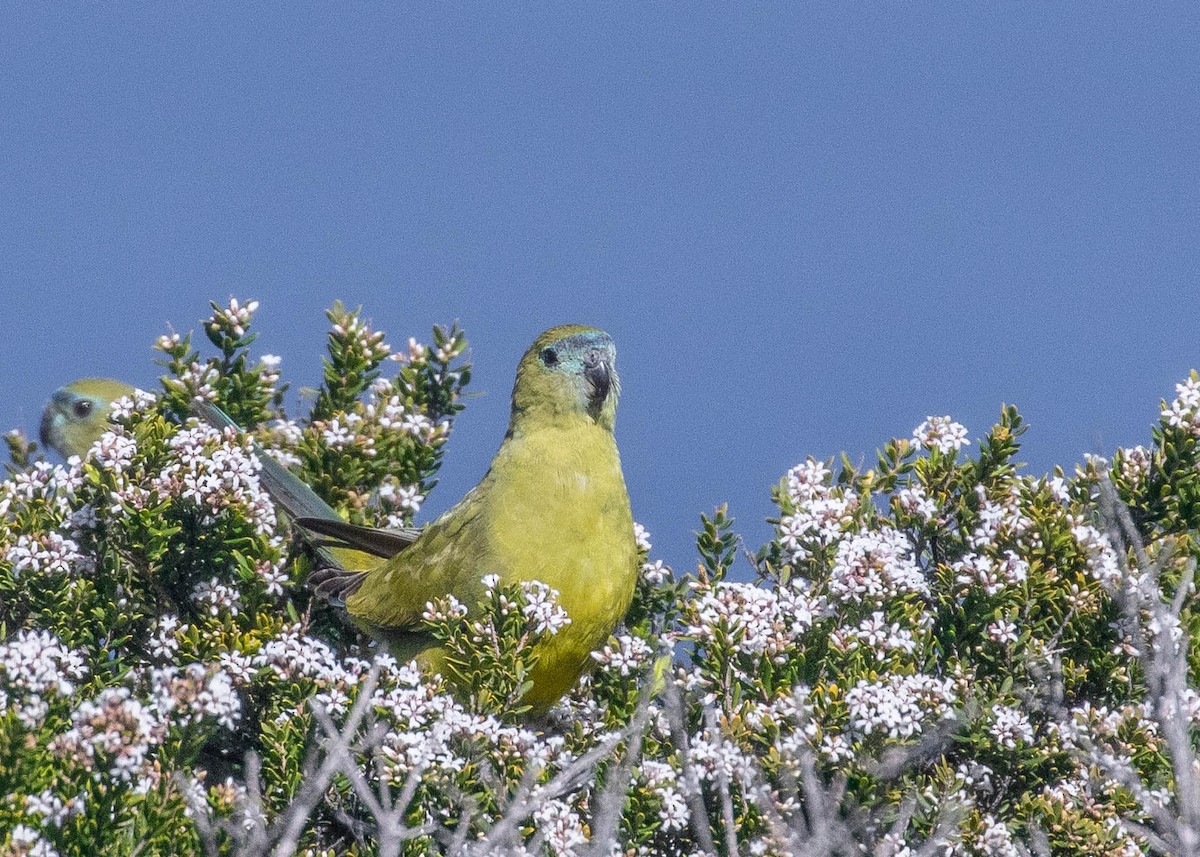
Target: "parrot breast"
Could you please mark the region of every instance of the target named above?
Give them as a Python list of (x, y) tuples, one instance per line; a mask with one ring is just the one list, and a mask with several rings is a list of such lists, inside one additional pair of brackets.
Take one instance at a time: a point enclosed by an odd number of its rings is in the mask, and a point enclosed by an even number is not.
[(637, 577), (637, 550), (630, 505), (613, 433), (589, 421), (578, 421), (573, 426), (549, 428), (508, 438), (493, 464), (488, 494), (489, 541), (496, 572), (505, 583), (538, 580), (558, 591), (558, 602), (571, 619), (570, 623), (540, 644), (539, 659), (531, 674), (533, 686), (525, 700), (535, 707), (556, 701), (592, 663), (591, 652), (602, 646), (625, 615), (632, 599)]

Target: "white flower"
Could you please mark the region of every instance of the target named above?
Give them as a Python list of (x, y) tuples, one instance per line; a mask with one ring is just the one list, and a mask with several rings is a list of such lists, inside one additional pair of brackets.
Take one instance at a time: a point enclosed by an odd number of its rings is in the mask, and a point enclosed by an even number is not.
[[(289, 420), (275, 420), (270, 423), (268, 427), (271, 433), (274, 443), (287, 448), (293, 448), (299, 445), (303, 438), (303, 429), (296, 422)], [(291, 454), (272, 448), (265, 450), (278, 460)]]
[(587, 844), (588, 840), (584, 832), (581, 818), (568, 804), (560, 800), (550, 800), (542, 803), (532, 814), (539, 831), (545, 838), (546, 844), (552, 854), (568, 857), (577, 853), (576, 848)]
[(426, 496), (419, 492), (419, 487), (415, 485), (401, 486), (396, 491), (395, 498), (395, 502), (399, 508), (406, 510), (413, 514), (418, 513)]
[(647, 562), (642, 565), (640, 571), (642, 579), (647, 583), (654, 586), (662, 585), (671, 575), (671, 569), (661, 560), (657, 560), (652, 562)]
[(823, 614), (825, 605), (822, 599), (811, 596), (802, 584), (771, 590), (761, 588), (752, 584), (722, 581), (711, 587), (698, 587), (699, 595), (690, 604), (687, 634), (700, 643), (710, 645), (723, 640), (741, 654), (768, 656), (779, 663), (787, 659), (785, 653), (792, 643), (811, 627), (817, 616)]
[(127, 419), (138, 413), (145, 413), (153, 410), (157, 402), (156, 396), (140, 389), (135, 389), (132, 394), (120, 397), (110, 404), (110, 415), (116, 419)]
[(6, 854), (11, 854), (15, 857), (58, 857), (58, 853), (35, 829), (23, 824), (18, 824), (12, 830), (10, 834), (11, 851), (6, 850)]
[(175, 455), (160, 472), (150, 480), (151, 490), (160, 497), (177, 497), (191, 502), (208, 514), (216, 515), (231, 507), (240, 507), (246, 511), (260, 534), (267, 535), (273, 533), (276, 523), (274, 505), (260, 483), (258, 476), (261, 466), (248, 439), (235, 439), (232, 430), (220, 431), (206, 425), (195, 424), (180, 431), (167, 442)]
[(653, 650), (643, 638), (628, 634), (621, 634), (611, 639), (602, 650), (591, 653), (592, 658), (607, 669), (617, 672), (623, 676), (628, 676), (641, 670), (653, 654)]
[(222, 610), (234, 616), (238, 616), (240, 605), (240, 593), (236, 588), (222, 582), (218, 578), (214, 577), (196, 585), (192, 591), (192, 598), (197, 604), (206, 606), (211, 616), (219, 616)]
[(1014, 643), (1018, 641), (1017, 627), (1015, 623), (1005, 620), (996, 620), (989, 624), (987, 628), (988, 636), (994, 641), (1001, 644)]
[(1018, 708), (997, 703), (992, 707), (991, 712), (992, 722), (988, 728), (989, 733), (1003, 746), (1011, 750), (1016, 748), (1018, 744), (1031, 745), (1034, 740), (1033, 726), (1025, 714)]
[(429, 417), (423, 414), (415, 413), (406, 413), (397, 425), (398, 430), (409, 434), (420, 441), (429, 442), (437, 433), (437, 428)]
[(1062, 476), (1056, 476), (1046, 480), (1046, 487), (1057, 502), (1064, 504), (1068, 502), (1070, 498), (1067, 481)]
[(988, 596), (995, 595), (1008, 587), (1017, 585), (1027, 580), (1029, 565), (1011, 550), (1006, 552), (1003, 560), (998, 561), (990, 557), (972, 553), (953, 563), (951, 567), (956, 573), (955, 582), (964, 587), (980, 586)]
[(880, 611), (874, 611), (871, 617), (863, 619), (857, 628), (849, 631), (847, 635), (850, 639), (862, 642), (877, 655), (881, 657), (892, 651), (899, 651), (910, 654), (916, 650), (916, 644), (912, 632), (903, 628), (896, 622), (888, 623), (884, 613)]
[(88, 572), (94, 568), (93, 560), (80, 553), (76, 542), (63, 536), (59, 533), (52, 531), (33, 536), (20, 533), (16, 542), (6, 553), (6, 560), (11, 564), (14, 577), (23, 572), (30, 572), (38, 574), (68, 574), (73, 571)]
[(14, 474), (8, 481), (1, 483), (4, 496), (0, 501), (0, 511), (7, 515), (13, 501), (28, 505), (42, 500), (49, 508), (63, 515), (70, 514), (76, 493), (83, 483), (81, 461), (77, 456), (71, 456), (66, 467), (51, 465), (43, 461), (37, 462), (28, 470)]
[(833, 488), (828, 485), (829, 470), (824, 464), (811, 459), (791, 469), (786, 476), (788, 496), (794, 506), (794, 511), (781, 517), (778, 527), (780, 544), (792, 554), (793, 562), (810, 556), (812, 546), (826, 546), (834, 543), (853, 522), (853, 513), (859, 508), (860, 498), (843, 487)]
[(219, 665), (229, 676), (234, 683), (242, 686), (249, 685), (252, 681), (256, 672), (253, 657), (236, 651), (222, 651), (218, 659)]
[(178, 379), (167, 379), (166, 383), (174, 389), (187, 393), (192, 397), (208, 401), (216, 400), (216, 391), (214, 385), (219, 378), (220, 374), (216, 366), (211, 366), (196, 362), (188, 364), (180, 371)]
[(330, 449), (343, 449), (353, 445), (358, 437), (348, 425), (344, 425), (337, 417), (327, 422), (321, 433), (323, 439)]
[(243, 337), (253, 315), (259, 306), (259, 302), (255, 300), (248, 301), (243, 307), (236, 298), (231, 298), (226, 308), (215, 310), (213, 315), (204, 325), (211, 331), (228, 330), (234, 337), (239, 338)]
[(1138, 485), (1150, 472), (1152, 460), (1152, 451), (1141, 445), (1122, 449), (1121, 476), (1132, 485)]
[(265, 560), (256, 566), (256, 572), (263, 583), (267, 595), (277, 597), (283, 595), (285, 585), (288, 581), (288, 575), (283, 563), (275, 563)]
[(436, 360), (443, 364), (447, 364), (462, 352), (463, 348), (463, 340), (459, 334), (449, 338), (439, 347), (435, 353)]
[(913, 431), (913, 438), (923, 447), (931, 450), (935, 449), (942, 453), (950, 453), (956, 451), (969, 443), (966, 427), (954, 421), (948, 416), (930, 416)]
[(947, 716), (955, 699), (952, 681), (921, 674), (906, 676), (888, 674), (876, 682), (860, 679), (846, 694), (846, 702), (850, 713), (849, 726), (854, 733), (865, 737), (879, 731), (892, 739), (908, 738), (921, 733), (926, 718)]
[(640, 552), (648, 553), (652, 547), (650, 534), (648, 530), (640, 524), (635, 522), (634, 525), (635, 541)]
[(675, 787), (667, 786), (657, 792), (662, 804), (659, 811), (659, 815), (664, 830), (673, 831), (681, 831), (686, 828), (690, 819), (690, 812), (683, 796)]
[(1166, 611), (1153, 611), (1146, 623), (1146, 631), (1152, 647), (1157, 653), (1166, 649), (1173, 653), (1178, 650), (1178, 644), (1183, 635), (1183, 630), (1178, 617)]
[(557, 604), (559, 592), (540, 581), (535, 580), (521, 582), (521, 588), (527, 600), (522, 614), (533, 624), (535, 633), (552, 636), (572, 621), (566, 611)]
[(241, 714), (241, 702), (230, 676), (221, 666), (193, 663), (183, 668), (172, 666), (151, 670), (152, 691), (157, 709), (162, 717), (171, 716), (174, 721), (185, 724), (196, 723), (209, 716), (228, 729), (234, 729)]
[(148, 764), (151, 750), (160, 743), (166, 733), (166, 725), (157, 716), (158, 712), (134, 698), (128, 687), (105, 688), (96, 699), (83, 701), (71, 716), (72, 728), (55, 738), (48, 748), (57, 756), (70, 758), (86, 769), (99, 771), (100, 765), (107, 765), (107, 776), (124, 782), (137, 782), (138, 787), (149, 785), (142, 778)]
[(897, 500), (902, 508), (910, 514), (924, 521), (933, 521), (937, 513), (937, 505), (926, 495), (923, 487), (919, 484), (914, 484), (899, 491), (896, 495)]
[(975, 550), (985, 550), (996, 545), (1004, 538), (1013, 539), (1029, 534), (1034, 523), (1022, 512), (1022, 484), (1014, 481), (1011, 485), (1008, 493), (1000, 502), (996, 502), (987, 497), (982, 486), (976, 486), (976, 493), (979, 500), (979, 523), (972, 532), (969, 541)]
[(855, 533), (839, 542), (830, 576), (829, 587), (830, 596), (856, 602), (866, 601), (878, 604), (905, 593), (925, 595), (929, 591), (928, 584), (913, 557), (913, 547), (904, 534), (892, 528), (884, 528), (877, 531)]
[(171, 613), (161, 617), (156, 623), (156, 627), (150, 638), (149, 650), (154, 657), (160, 660), (170, 660), (179, 650), (180, 644), (176, 633), (186, 631), (187, 625), (180, 626), (179, 618)]
[(407, 353), (402, 357), (406, 362), (415, 363), (424, 362), (427, 358), (429, 348), (413, 337), (409, 337), (407, 344)]
[(372, 330), (360, 319), (356, 317), (351, 317), (342, 322), (338, 322), (331, 325), (331, 329), (336, 337), (343, 340), (350, 346), (356, 349), (368, 360), (383, 360), (390, 352), (390, 347), (383, 342), (383, 334)]
[(1084, 550), (1088, 558), (1088, 572), (1107, 589), (1111, 590), (1115, 588), (1123, 576), (1118, 557), (1109, 540), (1108, 536), (1089, 524), (1077, 524), (1072, 529), (1072, 533), (1076, 540)]
[(1200, 381), (1190, 377), (1187, 381), (1176, 385), (1177, 397), (1168, 408), (1161, 411), (1161, 415), (1170, 426), (1183, 429), (1193, 434), (1200, 434)]
[(804, 462), (790, 469), (785, 478), (789, 497), (799, 506), (817, 499), (827, 497), (830, 489), (828, 484), (831, 472), (825, 464), (810, 457)]
[(345, 680), (349, 674), (346, 667), (324, 642), (301, 634), (300, 626), (289, 626), (277, 637), (265, 643), (253, 657), (254, 666), (270, 668), (281, 680), (290, 681), (297, 677), (308, 677), (322, 683), (335, 683)]
[(822, 757), (832, 763), (836, 763), (852, 759), (854, 755), (850, 743), (843, 734), (826, 733), (822, 736), (819, 749)]
[(702, 779), (715, 782), (722, 778), (729, 782), (738, 781), (745, 783), (752, 782), (757, 772), (757, 761), (745, 752), (737, 745), (720, 734), (706, 732), (692, 737), (689, 761), (696, 765), (696, 772)]
[(1003, 823), (990, 814), (984, 814), (983, 819), (983, 831), (978, 834), (973, 843), (977, 853), (984, 857), (1019, 857), (1026, 853), (1023, 848), (1018, 848), (1012, 837), (1011, 833)]
[(958, 765), (954, 777), (973, 791), (987, 794), (993, 791), (992, 777), (993, 773), (992, 769), (985, 765), (974, 761), (968, 761)]
[(37, 794), (33, 794), (25, 796), (25, 811), (28, 816), (40, 816), (46, 824), (56, 827), (61, 827), (65, 821), (82, 813), (86, 807), (86, 792), (81, 792), (65, 802), (50, 790), (46, 789)]
[(421, 618), (426, 622), (445, 622), (460, 619), (467, 615), (467, 608), (452, 595), (448, 594), (442, 598), (435, 601), (427, 602)]
[(65, 697), (75, 692), (75, 682), (88, 675), (82, 654), (62, 646), (58, 638), (46, 631), (21, 630), (0, 645), (0, 712), (7, 710), (14, 702), (19, 703), (18, 718), (32, 730), (48, 712), (49, 704), (45, 697), (52, 694)]

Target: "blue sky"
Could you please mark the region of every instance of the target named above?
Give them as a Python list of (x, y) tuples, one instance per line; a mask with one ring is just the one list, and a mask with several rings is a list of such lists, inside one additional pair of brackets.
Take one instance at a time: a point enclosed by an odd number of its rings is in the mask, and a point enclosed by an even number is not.
[(210, 299), (258, 298), (261, 352), (277, 353), (294, 388), (319, 380), (325, 308), (336, 298), (357, 305), (396, 342), (458, 318), (472, 338), (476, 394), (458, 425), (428, 515), (447, 507), (481, 476), (504, 431), (513, 367), (538, 331), (563, 321), (602, 325), (617, 340), (624, 392), (617, 430), (636, 516), (652, 530), (659, 556), (688, 571), (699, 513), (727, 500), (753, 547), (768, 538), (769, 486), (805, 455), (867, 457), (890, 436), (907, 435), (926, 415), (951, 413), (978, 437), (1009, 401), (1032, 422), (1023, 457), (1034, 473), (1147, 439), (1161, 399), (1196, 364), (1200, 304), (1200, 12), (1194, 4), (574, 4), (548, 5), (225, 4), (94, 4), (6, 5), (0, 24), (0, 427), (33, 427), (50, 390), (78, 375), (115, 375), (147, 387), (157, 374), (150, 345), (162, 331), (195, 329)]

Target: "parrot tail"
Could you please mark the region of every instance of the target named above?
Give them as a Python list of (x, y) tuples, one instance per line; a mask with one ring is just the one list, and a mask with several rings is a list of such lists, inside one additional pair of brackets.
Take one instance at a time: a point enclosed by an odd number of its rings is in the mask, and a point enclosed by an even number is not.
[(350, 524), (336, 518), (300, 516), (294, 519), (295, 525), (311, 533), (326, 537), (322, 540), (312, 542), (323, 547), (342, 548), (363, 552), (385, 559), (389, 559), (408, 547), (420, 535), (421, 529), (413, 527), (390, 529), (373, 528)]

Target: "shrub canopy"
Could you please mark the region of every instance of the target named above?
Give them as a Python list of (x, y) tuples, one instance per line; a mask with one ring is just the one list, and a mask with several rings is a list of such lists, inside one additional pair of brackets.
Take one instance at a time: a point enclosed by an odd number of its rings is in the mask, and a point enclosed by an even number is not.
[[(407, 526), (431, 490), (470, 374), (463, 331), (444, 327), (396, 352), (355, 311), (333, 306), (323, 382), (303, 420), (285, 414), (279, 358), (251, 355), (253, 303), (230, 302), (202, 325), (215, 356), (202, 357), (189, 336), (162, 336), (163, 389), (116, 402), (113, 427), (84, 459), (53, 467), (19, 434), (7, 436), (13, 460), (0, 495), (0, 855), (480, 853), (682, 855), (917, 854), (925, 845), (959, 855), (1196, 853), (1200, 819), (1195, 743), (1199, 709), (1193, 576), (1200, 519), (1200, 376), (1182, 382), (1147, 444), (1044, 476), (1024, 475), (1015, 461), (1025, 424), (1012, 406), (978, 439), (949, 417), (930, 417), (908, 438), (886, 441), (872, 467), (808, 458), (775, 485), (775, 538), (747, 551), (724, 508), (701, 518), (696, 572), (677, 577), (639, 532), (644, 559), (636, 600), (620, 631), (595, 656), (596, 668), (548, 717), (531, 719), (520, 699), (535, 642), (558, 627), (552, 589), (488, 585), (481, 603), (431, 602), (424, 621), (456, 654), (446, 676), (421, 675), (310, 599), (286, 529), (258, 482), (255, 442), (297, 473), (353, 523)], [(218, 432), (187, 417), (194, 396), (216, 401), (251, 433)], [(730, 573), (744, 555), (755, 577)]]

